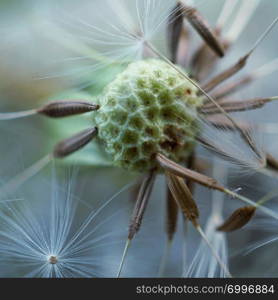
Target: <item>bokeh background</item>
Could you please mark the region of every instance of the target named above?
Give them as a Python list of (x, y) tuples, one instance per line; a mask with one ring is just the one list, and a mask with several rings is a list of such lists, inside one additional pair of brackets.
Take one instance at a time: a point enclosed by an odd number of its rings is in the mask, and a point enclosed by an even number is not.
[[(25, 110), (38, 107), (57, 94), (62, 94), (73, 89), (77, 92), (84, 89), (93, 96), (98, 94), (121, 68), (112, 66), (97, 70), (86, 61), (71, 60), (77, 46), (72, 38), (78, 33), (73, 25), (78, 18), (86, 22), (94, 21), (101, 25), (101, 17), (109, 19), (109, 15), (99, 16), (97, 11), (101, 1), (96, 0), (66, 1), (57, 1), (0, 0), (0, 112)], [(62, 136), (67, 137), (72, 131), (76, 132), (83, 122), (79, 117), (66, 120), (49, 120), (36, 115), (29, 118), (0, 122), (0, 181), (3, 185), (36, 161), (50, 152), (53, 147)], [(50, 188), (53, 175), (52, 169), (60, 169), (56, 180), (71, 168), (78, 171), (73, 179), (77, 201), (85, 202), (89, 210), (96, 209), (124, 186), (137, 178), (135, 174), (129, 174), (123, 170), (107, 167), (96, 167), (85, 162), (79, 163), (79, 157), (89, 155), (89, 148), (64, 163), (57, 162), (45, 168), (10, 195), (1, 197), (21, 198), (32, 203), (45, 203), (51, 197)], [(259, 277), (278, 276), (278, 265), (275, 261), (278, 246), (278, 242), (271, 243), (245, 256), (245, 251), (253, 243), (273, 238), (278, 235), (277, 228), (278, 222), (258, 213), (252, 222), (243, 229), (227, 236), (227, 251), (229, 258), (229, 267), (233, 275), (242, 277), (251, 276)], [(166, 240), (165, 229), (165, 179), (158, 177), (143, 223), (142, 229), (132, 244), (123, 272), (123, 276), (157, 276), (160, 262)], [(101, 272), (102, 276), (115, 276), (116, 268), (120, 260), (127, 234), (129, 219), (133, 204), (131, 191), (127, 190), (122, 193), (106, 208), (101, 212), (98, 223), (110, 218), (102, 226), (100, 235), (109, 233), (108, 244), (102, 246), (102, 254), (108, 253), (107, 259), (102, 260)], [(215, 160), (212, 154), (200, 148), (200, 155), (210, 163), (206, 174), (213, 175), (233, 190), (241, 187), (241, 193), (256, 201), (270, 191), (276, 188), (277, 180), (251, 172), (243, 172), (220, 160)], [(249, 50), (253, 44), (277, 15), (278, 2), (274, 0), (261, 0), (256, 11), (227, 56), (219, 65), (218, 71), (225, 68)], [(184, 241), (184, 228), (180, 217), (179, 226), (164, 276), (180, 277), (185, 272), (182, 258), (186, 249), (190, 261), (199, 245), (200, 239), (191, 227)], [(246, 117), (258, 123), (268, 123), (273, 125), (271, 132), (263, 133), (263, 146), (278, 158), (278, 135), (274, 125), (277, 121), (277, 104), (273, 103), (262, 109), (250, 113)], [(278, 30), (277, 25), (253, 54), (246, 68), (241, 74), (252, 71), (278, 57)], [(277, 82), (276, 72), (255, 82), (236, 94), (236, 99), (278, 95)], [(205, 224), (211, 208), (212, 199), (220, 196), (201, 187), (196, 187), (195, 197), (201, 211), (201, 223)], [(225, 0), (200, 1), (194, 3), (213, 25)], [(25, 272), (17, 270), (16, 262), (2, 263), (0, 267), (0, 276), (22, 276)], [(227, 216), (242, 203), (225, 196), (223, 214)], [(63, 31), (57, 30), (56, 24), (63, 25), (73, 36), (66, 36)], [(274, 211), (277, 206), (275, 198), (266, 205)], [(127, 2), (132, 12), (135, 1), (131, 0)], [(192, 44), (194, 48), (200, 41), (197, 37)], [(161, 38), (159, 42), (163, 46), (166, 41)], [(85, 212), (81, 208), (79, 218)], [(221, 177), (224, 169), (225, 178)], [(167, 51), (161, 46), (163, 52)]]

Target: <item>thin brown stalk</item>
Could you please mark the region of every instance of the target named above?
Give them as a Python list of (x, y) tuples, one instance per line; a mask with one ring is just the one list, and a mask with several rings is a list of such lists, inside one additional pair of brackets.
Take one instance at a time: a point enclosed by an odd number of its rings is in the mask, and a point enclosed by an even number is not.
[(246, 206), (240, 208), (233, 212), (231, 216), (221, 225), (216, 229), (219, 231), (229, 232), (234, 231), (240, 229), (248, 223), (254, 215), (256, 210), (256, 206)]
[[(258, 98), (245, 100), (237, 101), (222, 101), (221, 103), (221, 107), (227, 112), (235, 112), (251, 110), (257, 109), (262, 107), (266, 104), (274, 100), (278, 100), (278, 97), (270, 97), (266, 98)], [(204, 114), (221, 114), (222, 112), (221, 110), (210, 103), (208, 103), (201, 107), (200, 112)]]
[(166, 171), (167, 171), (172, 174), (183, 178), (192, 180), (196, 182), (209, 188), (215, 189), (223, 192), (226, 189), (220, 185), (219, 185), (217, 181), (209, 177), (194, 171), (181, 166), (178, 164), (167, 158), (161, 154), (157, 154), (156, 158), (161, 167)]
[(155, 171), (151, 171), (145, 178), (143, 181), (138, 194), (133, 212), (130, 223), (128, 236), (128, 240), (132, 240), (134, 236), (139, 230), (140, 229), (145, 210), (147, 206), (154, 183), (156, 173)]
[(67, 156), (73, 153), (82, 148), (86, 145), (95, 137), (96, 137), (98, 131), (97, 128), (91, 128), (84, 130), (71, 137), (67, 139), (62, 141), (56, 145), (53, 152), (53, 156), (56, 158), (62, 158)]
[(148, 203), (155, 180), (156, 174), (155, 170), (152, 170), (144, 179), (142, 182), (136, 201), (130, 223), (129, 229), (128, 236), (122, 256), (117, 275), (117, 277), (120, 277), (124, 264), (127, 254), (131, 244), (131, 242), (135, 235), (139, 230), (141, 226), (142, 220)]
[(208, 23), (202, 15), (194, 8), (183, 4), (183, 12), (185, 17), (202, 38), (207, 44), (210, 48), (213, 51), (220, 57), (224, 57), (224, 50), (222, 45), (213, 31), (210, 27)]

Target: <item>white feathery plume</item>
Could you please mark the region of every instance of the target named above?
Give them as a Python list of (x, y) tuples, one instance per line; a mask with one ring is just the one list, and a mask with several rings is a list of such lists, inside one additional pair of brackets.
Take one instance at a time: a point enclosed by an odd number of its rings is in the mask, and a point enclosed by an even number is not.
[[(113, 268), (113, 262), (116, 268), (116, 259), (106, 250), (109, 245), (113, 245), (120, 241), (118, 236), (113, 240), (113, 232), (105, 233), (101, 232), (101, 227), (110, 220), (115, 215), (96, 221), (96, 218), (117, 196), (128, 188), (130, 184), (125, 186), (95, 210), (87, 206), (82, 208), (83, 203), (74, 196), (72, 192), (72, 179), (68, 181), (63, 185), (54, 178), (52, 189), (52, 195), (47, 195), (47, 201), (43, 199), (26, 199), (16, 205), (5, 203), (5, 209), (0, 210), (0, 222), (1, 226), (0, 233), (0, 269), (5, 270), (5, 266), (9, 266), (9, 270), (14, 269), (15, 277), (92, 277), (113, 276), (115, 271)], [(106, 267), (109, 269), (108, 274), (103, 273)]]
[[(37, 78), (39, 79), (55, 77), (72, 76), (76, 78), (88, 79), (88, 87), (94, 80), (91, 74), (96, 74), (109, 65), (120, 65), (127, 64), (138, 59), (142, 59), (145, 53), (145, 42), (149, 41), (157, 40), (159, 31), (165, 27), (171, 9), (176, 2), (172, 0), (166, 2), (162, 0), (137, 0), (133, 2), (133, 6), (126, 0), (113, 1), (109, 0), (101, 1), (97, 0), (93, 2), (89, 2), (74, 13), (61, 8), (51, 12), (50, 16), (38, 19), (36, 29), (51, 41), (57, 43), (77, 56), (70, 56), (60, 61), (62, 63), (68, 63), (64, 70)], [(90, 19), (87, 20), (85, 16), (90, 11)], [(53, 65), (58, 63), (58, 61), (53, 61)]]

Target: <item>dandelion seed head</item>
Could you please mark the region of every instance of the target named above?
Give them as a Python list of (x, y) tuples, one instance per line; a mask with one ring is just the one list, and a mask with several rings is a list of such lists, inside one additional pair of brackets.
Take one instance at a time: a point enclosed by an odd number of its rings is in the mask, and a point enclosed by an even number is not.
[[(197, 128), (194, 124), (194, 113), (202, 103), (202, 99), (197, 94), (197, 89), (190, 82), (186, 81), (180, 76), (166, 63), (157, 59), (147, 59), (130, 64), (127, 69), (117, 76), (115, 80), (108, 85), (104, 92), (98, 99), (100, 108), (95, 115), (95, 121), (98, 126), (99, 137), (105, 145), (105, 149), (113, 158), (115, 165), (132, 170), (145, 171), (155, 167), (157, 162), (153, 159), (157, 153), (162, 153), (178, 162), (186, 158), (191, 152)], [(192, 110), (188, 113), (187, 106)]]

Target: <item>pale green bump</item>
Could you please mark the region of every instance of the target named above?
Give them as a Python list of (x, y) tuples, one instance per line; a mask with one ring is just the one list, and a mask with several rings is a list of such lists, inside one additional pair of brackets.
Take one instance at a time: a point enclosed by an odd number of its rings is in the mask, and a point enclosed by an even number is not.
[(149, 59), (132, 63), (107, 86), (98, 100), (101, 107), (94, 115), (94, 120), (99, 130), (99, 139), (104, 145), (106, 151), (111, 157), (115, 165), (133, 171), (146, 171), (156, 166), (154, 155), (158, 152), (177, 162), (184, 160), (189, 156), (194, 145), (194, 137), (197, 133), (196, 118), (196, 110), (202, 103), (202, 99), (197, 96), (197, 88), (182, 77), (173, 68), (163, 61), (155, 59)]

